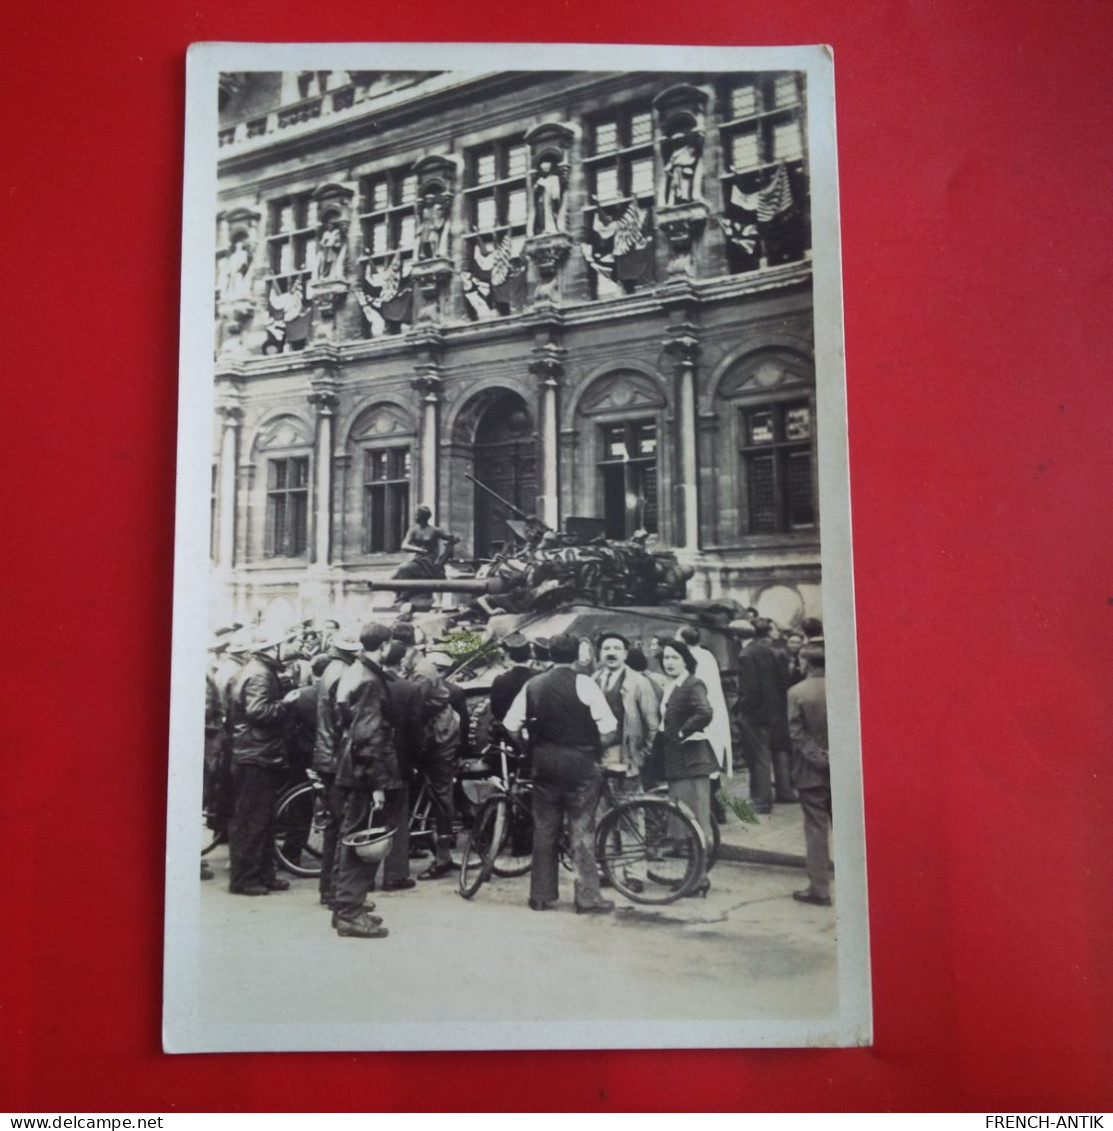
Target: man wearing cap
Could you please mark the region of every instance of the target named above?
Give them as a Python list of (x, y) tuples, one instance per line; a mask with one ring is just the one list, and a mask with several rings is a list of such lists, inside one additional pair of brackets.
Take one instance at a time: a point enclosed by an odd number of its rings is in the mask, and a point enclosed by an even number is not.
[(372, 814), (385, 808), (388, 791), (398, 792), (401, 786), (397, 756), (394, 748), (391, 701), (381, 663), (390, 641), (390, 630), (382, 624), (366, 624), (360, 636), (361, 649), (357, 659), (342, 673), (337, 690), (337, 711), (346, 731), (337, 766), (336, 785), (341, 815), (333, 897), (333, 926), (341, 937), (376, 939), (388, 936), (380, 918), (370, 914), (373, 905), (365, 906), (366, 896), (374, 885), (378, 864), (361, 859), (354, 849), (343, 844), (344, 839), (372, 826)]
[(503, 722), (510, 733), (527, 733), (533, 760), (533, 807), (534, 833), (529, 906), (538, 911), (547, 910), (559, 898), (557, 842), (566, 813), (570, 822), (572, 860), (576, 874), (575, 901), (577, 913), (611, 912), (615, 904), (601, 897), (595, 854), (595, 813), (601, 790), (600, 756), (603, 748), (614, 744), (618, 723), (599, 686), (591, 677), (573, 671), (579, 652), (579, 638), (566, 634), (558, 634), (548, 642), (554, 667), (526, 683), (513, 702)]
[(831, 819), (831, 797), (825, 677), (825, 652), (822, 645), (810, 641), (800, 649), (807, 670), (804, 680), (791, 687), (787, 692), (789, 730), (793, 746), (793, 781), (803, 810), (808, 888), (792, 894), (798, 902), (830, 907), (829, 870), (829, 830)]
[(234, 811), (229, 831), (230, 863), (230, 893), (257, 896), (288, 889), (290, 883), (276, 878), (274, 857), (275, 807), (282, 781), (289, 766), (286, 730), (297, 691), (283, 695), (280, 677), (282, 670), (278, 655), (284, 636), (260, 630), (254, 638), (252, 654), (234, 681), (231, 699)]
[(335, 783), (343, 732), (337, 709), (337, 688), (343, 675), (353, 663), (360, 648), (359, 642), (346, 634), (341, 634), (338, 628), (331, 636), (326, 656), (328, 662), (316, 681), (317, 711), (317, 730), (311, 766), (325, 784), (327, 812), (324, 828), (319, 889), (320, 901), (323, 905), (332, 906), (334, 873), (340, 817), (340, 802)]
[[(597, 639), (596, 646), (601, 665), (594, 677), (618, 723), (612, 743), (604, 748), (601, 769), (608, 774), (615, 794), (636, 793), (642, 785), (641, 770), (646, 763), (661, 722), (657, 695), (651, 682), (628, 666), (630, 647), (628, 639), (619, 632), (603, 632)], [(631, 865), (626, 879), (635, 891), (640, 890), (646, 881), (644, 860)]]
[(455, 841), (454, 829), (455, 811), (453, 794), (460, 737), (460, 720), (452, 705), (449, 689), (438, 671), (417, 648), (414, 625), (401, 620), (392, 627), (392, 636), (406, 647), (406, 655), (401, 664), (402, 675), (417, 686), (422, 731), (417, 756), (417, 766), (428, 782), (436, 816), (437, 837), (434, 862), (417, 877), (421, 880), (433, 880), (449, 874), (455, 867), (451, 854)]
[(553, 663), (550, 652), (550, 640), (546, 637), (535, 637), (532, 642), (532, 665), (535, 672), (542, 672), (551, 670)]
[(490, 699), (490, 709), (492, 720), (502, 722), (515, 698), (527, 681), (538, 673), (529, 664), (531, 651), (529, 642), (526, 637), (518, 633), (512, 633), (503, 639), (502, 648), (508, 660), (512, 666), (495, 677), (491, 684)]

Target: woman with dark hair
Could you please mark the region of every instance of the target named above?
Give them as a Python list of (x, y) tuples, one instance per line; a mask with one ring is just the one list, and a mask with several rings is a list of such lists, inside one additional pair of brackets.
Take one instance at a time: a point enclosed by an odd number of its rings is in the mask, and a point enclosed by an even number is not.
[[(704, 684), (695, 677), (696, 661), (686, 644), (678, 640), (663, 642), (660, 660), (666, 680), (661, 706), (662, 728), (659, 736), (662, 748), (664, 774), (670, 797), (687, 805), (703, 831), (706, 845), (711, 843), (711, 775), (719, 770), (718, 763), (703, 729), (711, 723), (713, 714)], [(705, 875), (688, 893), (705, 896), (711, 885)]]

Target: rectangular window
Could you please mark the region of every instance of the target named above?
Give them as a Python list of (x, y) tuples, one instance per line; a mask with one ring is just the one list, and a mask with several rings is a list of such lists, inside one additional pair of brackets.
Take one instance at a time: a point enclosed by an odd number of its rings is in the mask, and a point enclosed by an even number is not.
[(718, 99), (724, 119), (719, 128), (724, 167), (720, 176), (728, 268), (731, 273), (741, 273), (807, 259), (811, 238), (809, 219), (807, 153), (803, 73), (794, 72), (758, 72), (734, 77), (724, 83)]
[(730, 109), (729, 116), (733, 119), (743, 118), (757, 113), (758, 109), (757, 92), (755, 87), (751, 82), (733, 87), (730, 94)]
[(397, 255), (400, 272), (404, 275), (413, 256), (415, 226), (414, 201), (418, 180), (414, 174), (397, 169), (364, 176), (360, 182), (360, 229), (362, 237), (362, 258), (364, 265), (374, 273), (390, 266)]
[(655, 422), (642, 420), (603, 425), (601, 430), (602, 458), (599, 462), (599, 472), (602, 484), (604, 516), (607, 537), (617, 539), (629, 538), (639, 529), (655, 534), (659, 527), (657, 471), (657, 430)]
[(796, 120), (788, 122), (776, 124), (773, 129), (773, 159), (779, 162), (788, 162), (796, 160), (803, 156), (803, 141), (800, 124)]
[(528, 217), (528, 193), (529, 149), (519, 137), (496, 142), (471, 152), (467, 164), (469, 178), (465, 191), (467, 217), (471, 227), (489, 239), (495, 233), (510, 228), (512, 235), (524, 236)]
[(308, 546), (308, 517), (309, 461), (308, 456), (269, 460), (267, 470), (267, 508), (265, 542), (265, 554), (269, 557), (297, 557), (305, 554)]
[(756, 167), (761, 164), (761, 159), (758, 134), (752, 131), (736, 133), (732, 138), (730, 151), (732, 168), (736, 172)]
[(363, 553), (392, 553), (400, 549), (409, 525), (409, 499), (411, 472), (411, 452), (409, 447), (399, 448), (372, 448), (364, 451), (363, 542)]
[(592, 194), (604, 202), (634, 197), (651, 197), (655, 188), (655, 156), (653, 115), (646, 107), (625, 107), (612, 116), (596, 121), (592, 127), (593, 152), (584, 161)]
[(742, 409), (742, 464), (744, 471), (749, 534), (774, 534), (814, 528), (816, 521), (812, 445), (812, 413), (807, 402), (799, 402)]
[(316, 256), (316, 229), (310, 225), (310, 194), (306, 193), (274, 201), (270, 204), (267, 250), (271, 276), (279, 285), (281, 290), (288, 290), (296, 277), (306, 275), (312, 270)]

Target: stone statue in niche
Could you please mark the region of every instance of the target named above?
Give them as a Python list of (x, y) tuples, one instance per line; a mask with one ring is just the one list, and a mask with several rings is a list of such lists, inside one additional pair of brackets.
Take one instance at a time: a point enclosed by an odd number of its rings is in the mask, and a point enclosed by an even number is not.
[(218, 275), (217, 288), (219, 302), (232, 302), (250, 300), (250, 272), (253, 260), (253, 250), (248, 234), (240, 232), (233, 237), (232, 247), (224, 258)]
[(567, 182), (568, 167), (557, 162), (550, 153), (545, 153), (539, 159), (532, 179), (533, 209), (531, 235), (553, 234), (564, 230), (564, 200)]
[(447, 257), (450, 228), (448, 222), (450, 197), (431, 187), (423, 195), (418, 205), (417, 259), (427, 259)]
[(347, 247), (343, 227), (336, 218), (326, 220), (318, 236), (316, 264), (314, 270), (314, 280), (325, 281), (342, 279), (344, 274)]
[(660, 204), (665, 207), (692, 202), (702, 197), (702, 164), (701, 139), (695, 131), (678, 131), (669, 137), (664, 146), (663, 190)]

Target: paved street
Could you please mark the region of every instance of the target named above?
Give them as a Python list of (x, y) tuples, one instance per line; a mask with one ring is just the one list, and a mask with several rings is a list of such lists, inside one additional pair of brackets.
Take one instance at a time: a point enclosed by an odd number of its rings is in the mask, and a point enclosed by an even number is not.
[[(291, 891), (254, 899), (230, 896), (226, 891), (225, 848), (209, 856), (217, 878), (201, 885), (202, 997), (197, 1006), (211, 1023), (256, 1024), (373, 1019), (380, 1022), (452, 1021), (797, 1019), (822, 1017), (834, 1011), (836, 999), (834, 911), (794, 903), (790, 893), (805, 883), (801, 869), (722, 860), (711, 873), (712, 888), (706, 899), (686, 898), (664, 907), (639, 906), (614, 895), (619, 909), (611, 916), (577, 916), (571, 903), (571, 874), (562, 875), (562, 902), (552, 911), (538, 914), (527, 909), (528, 878), (492, 880), (468, 903), (457, 894), (455, 877), (420, 883), (412, 891), (374, 895), (391, 937), (376, 941), (338, 938), (329, 926), (329, 912), (318, 904), (315, 880), (293, 879)], [(801, 819), (797, 806), (780, 806), (757, 827), (742, 825), (732, 816), (724, 831), (724, 844), (794, 854), (802, 851)]]

